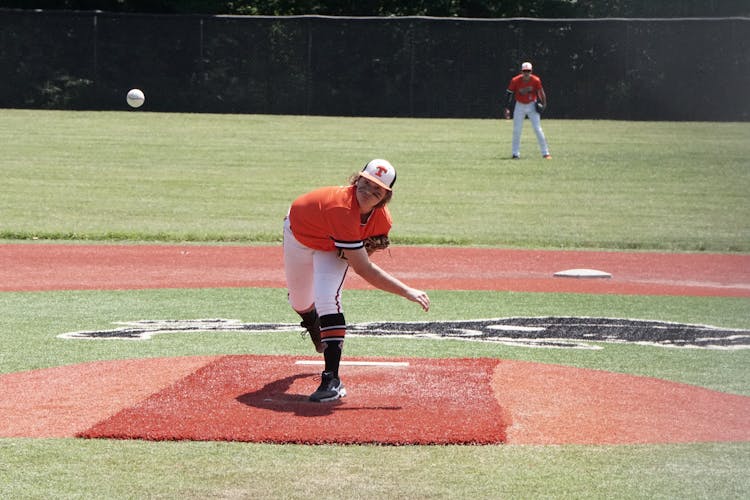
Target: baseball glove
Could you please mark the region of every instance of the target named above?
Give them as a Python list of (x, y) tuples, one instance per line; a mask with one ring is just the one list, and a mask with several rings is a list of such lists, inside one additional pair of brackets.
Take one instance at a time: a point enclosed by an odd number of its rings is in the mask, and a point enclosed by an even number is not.
[(535, 105), (536, 111), (540, 114), (542, 114), (545, 109), (545, 107), (541, 102), (537, 101), (536, 100)]
[(390, 242), (388, 235), (383, 235), (377, 235), (369, 237), (364, 241), (364, 246), (367, 251), (368, 255), (372, 255), (376, 251), (388, 249)]

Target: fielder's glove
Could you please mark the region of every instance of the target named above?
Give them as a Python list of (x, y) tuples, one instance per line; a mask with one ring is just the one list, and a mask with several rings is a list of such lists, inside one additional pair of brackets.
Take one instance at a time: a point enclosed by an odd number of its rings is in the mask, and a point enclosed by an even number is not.
[(540, 114), (542, 114), (545, 109), (545, 107), (541, 102), (537, 101), (536, 100), (535, 105), (536, 111)]
[[(380, 250), (384, 250), (388, 248), (390, 244), (390, 241), (388, 235), (378, 235), (369, 237), (364, 240), (364, 247), (369, 255), (371, 255), (375, 252)], [(338, 257), (341, 259), (346, 260), (343, 249), (339, 248), (337, 251)]]
[(365, 249), (367, 250), (368, 255), (372, 255), (376, 251), (388, 249), (390, 242), (388, 235), (375, 235), (377, 236), (368, 237), (364, 242)]

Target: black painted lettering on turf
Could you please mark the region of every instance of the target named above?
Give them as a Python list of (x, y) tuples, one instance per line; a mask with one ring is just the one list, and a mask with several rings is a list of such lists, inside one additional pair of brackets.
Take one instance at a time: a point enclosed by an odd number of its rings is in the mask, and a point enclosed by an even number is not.
[[(603, 343), (625, 343), (679, 348), (744, 349), (750, 348), (750, 330), (727, 329), (710, 326), (641, 320), (605, 318), (565, 317), (516, 317), (457, 321), (413, 322), (377, 322), (347, 325), (347, 335), (392, 336), (480, 341), (527, 347), (552, 348), (601, 349)], [(296, 331), (300, 328), (295, 324), (265, 323), (246, 323), (231, 319), (194, 319), (190, 320), (141, 320), (126, 322), (115, 322), (119, 327), (108, 330), (98, 330), (64, 333), (57, 336), (64, 339), (119, 339), (142, 340), (157, 334), (223, 331), (231, 331), (253, 333)]]

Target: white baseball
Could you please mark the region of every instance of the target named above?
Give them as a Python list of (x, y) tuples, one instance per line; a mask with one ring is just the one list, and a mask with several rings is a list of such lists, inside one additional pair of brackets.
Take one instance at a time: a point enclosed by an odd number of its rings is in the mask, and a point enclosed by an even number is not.
[(143, 105), (145, 101), (145, 96), (143, 92), (139, 89), (131, 89), (127, 94), (126, 99), (127, 103), (133, 108), (137, 108)]

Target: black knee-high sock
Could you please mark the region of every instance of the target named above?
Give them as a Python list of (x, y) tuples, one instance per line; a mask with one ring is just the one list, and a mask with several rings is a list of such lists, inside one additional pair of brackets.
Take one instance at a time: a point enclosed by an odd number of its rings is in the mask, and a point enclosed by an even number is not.
[(326, 347), (324, 351), (325, 369), (326, 372), (332, 372), (335, 378), (339, 378), (338, 370), (341, 358), (344, 339), (346, 332), (346, 323), (343, 313), (336, 313), (334, 314), (327, 314), (320, 317), (321, 330), (323, 334), (323, 342)]
[(325, 342), (326, 347), (324, 351), (325, 371), (332, 372), (334, 378), (339, 378), (338, 371), (342, 354), (342, 348), (343, 342), (339, 341), (331, 341), (329, 342)]

